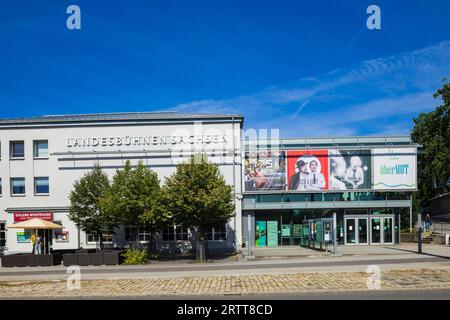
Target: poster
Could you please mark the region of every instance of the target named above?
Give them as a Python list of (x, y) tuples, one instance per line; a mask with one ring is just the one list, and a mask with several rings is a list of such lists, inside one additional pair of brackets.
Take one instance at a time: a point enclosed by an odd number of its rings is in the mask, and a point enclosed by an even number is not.
[(329, 156), (330, 165), (329, 172), (329, 190), (352, 190), (371, 189), (372, 187), (371, 174), (371, 150), (347, 150), (329, 149)]
[(246, 191), (269, 190), (286, 190), (286, 170), (285, 151), (266, 151), (264, 152), (246, 152), (244, 163), (245, 173), (244, 178)]
[(282, 226), (282, 237), (290, 237), (291, 235), (291, 228), (290, 224), (285, 224), (283, 225)]
[(328, 150), (298, 150), (296, 151), (287, 151), (287, 158), (288, 188), (290, 190), (305, 191), (313, 191), (328, 190)]
[(267, 240), (266, 242), (267, 236), (266, 221), (256, 221), (255, 240), (256, 247), (257, 246), (266, 246)]
[(416, 180), (416, 150), (413, 148), (382, 148), (373, 150), (374, 180), (374, 190), (407, 189), (417, 189)]
[(55, 241), (58, 242), (68, 242), (69, 240), (69, 232), (67, 231), (58, 230), (54, 232), (55, 237)]
[(300, 224), (293, 224), (293, 236), (296, 237), (301, 237), (302, 235), (302, 225)]
[(267, 224), (267, 245), (270, 246), (277, 246), (278, 244), (278, 221), (268, 221)]
[(30, 233), (25, 231), (26, 232), (18, 232), (16, 233), (17, 239), (17, 243), (30, 243)]

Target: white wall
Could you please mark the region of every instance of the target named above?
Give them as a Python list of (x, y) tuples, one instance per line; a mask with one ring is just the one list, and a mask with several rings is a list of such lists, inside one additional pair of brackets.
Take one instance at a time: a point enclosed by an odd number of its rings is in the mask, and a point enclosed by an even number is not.
[[(132, 157), (131, 162), (135, 165), (140, 159), (155, 171), (163, 184), (165, 178), (174, 172), (176, 163), (188, 158), (174, 156), (168, 152), (169, 148), (178, 150), (193, 147), (191, 143), (170, 145), (123, 145), (87, 147), (79, 146), (75, 147), (72, 138), (133, 137), (153, 136), (208, 135), (228, 136), (224, 142), (196, 144), (196, 152), (202, 149), (208, 153), (212, 151), (231, 151), (233, 147), (240, 148), (241, 138), (239, 124), (235, 124), (235, 135), (233, 144), (233, 125), (229, 123), (215, 123), (203, 124), (199, 132), (199, 124), (157, 124), (129, 124), (113, 125), (115, 126), (66, 126), (47, 128), (32, 128), (0, 129), (1, 154), (0, 171), (3, 192), (0, 198), (0, 221), (6, 220), (8, 225), (13, 223), (13, 212), (7, 213), (5, 209), (34, 208), (68, 207), (70, 203), (68, 196), (73, 186), (74, 181), (78, 179), (98, 161), (111, 178), (126, 159)], [(208, 156), (211, 161), (218, 163), (227, 183), (234, 186), (236, 194), (241, 194), (241, 156), (239, 151), (233, 168), (233, 160), (231, 154), (224, 157)], [(65, 212), (55, 212), (54, 221), (61, 221), (69, 233), (69, 243), (54, 243), (54, 249), (72, 249), (78, 246), (78, 231)], [(23, 140), (25, 144), (25, 160), (9, 160), (9, 142), (13, 140)], [(16, 232), (22, 231), (17, 229), (8, 229), (7, 234), (7, 248), (9, 253), (30, 250), (31, 245), (16, 244)], [(26, 195), (22, 197), (11, 196), (10, 185), (10, 177), (26, 177)], [(49, 159), (33, 159), (33, 140), (48, 140), (49, 150)], [(50, 191), (49, 195), (43, 196), (34, 195), (34, 178), (40, 176), (49, 177)], [(237, 218), (230, 221), (230, 226), (236, 229), (237, 243), (241, 241), (240, 201), (237, 201), (236, 212)]]

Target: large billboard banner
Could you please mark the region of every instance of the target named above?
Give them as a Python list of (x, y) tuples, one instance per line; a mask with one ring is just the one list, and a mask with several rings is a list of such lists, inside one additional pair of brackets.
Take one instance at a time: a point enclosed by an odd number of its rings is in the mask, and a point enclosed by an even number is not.
[(416, 189), (416, 152), (414, 148), (382, 148), (373, 150), (374, 176), (374, 190), (399, 189)]
[(245, 169), (245, 174), (244, 178), (246, 191), (277, 190), (286, 190), (286, 169), (285, 152), (273, 151), (265, 151), (263, 152), (247, 152), (245, 155), (244, 165)]
[(371, 181), (371, 150), (347, 150), (329, 149), (330, 169), (330, 173), (329, 180), (330, 190), (352, 190), (371, 189), (372, 186)]
[(416, 179), (416, 148), (374, 148), (372, 149), (334, 149), (302, 150), (245, 152), (245, 191), (256, 191), (287, 190), (295, 192), (320, 192), (341, 190), (345, 191), (358, 190), (417, 190)]
[(313, 191), (328, 190), (328, 150), (296, 150), (296, 151), (287, 151), (287, 163), (288, 185), (288, 190), (305, 191)]

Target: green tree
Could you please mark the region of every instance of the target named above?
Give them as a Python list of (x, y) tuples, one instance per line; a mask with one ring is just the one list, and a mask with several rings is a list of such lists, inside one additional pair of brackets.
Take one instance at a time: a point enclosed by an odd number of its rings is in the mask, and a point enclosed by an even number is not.
[(148, 168), (140, 161), (136, 167), (132, 168), (128, 160), (123, 169), (117, 170), (110, 188), (102, 200), (101, 203), (103, 210), (115, 218), (119, 224), (126, 226), (134, 227), (134, 237), (138, 242), (137, 227), (143, 227), (154, 228), (158, 221), (158, 217), (160, 201), (160, 184), (156, 173), (152, 170)]
[(74, 183), (74, 187), (70, 194), (70, 201), (71, 203), (68, 217), (74, 222), (78, 228), (83, 230), (87, 233), (98, 235), (100, 240), (100, 248), (103, 248), (102, 235), (112, 233), (114, 228), (116, 225), (114, 219), (105, 212), (100, 205), (101, 200), (106, 193), (107, 193), (110, 186), (107, 174), (103, 172), (98, 163), (94, 166), (94, 169), (87, 173), (81, 178)]
[(171, 176), (167, 178), (162, 190), (162, 203), (167, 215), (172, 217), (174, 223), (183, 227), (188, 227), (195, 230), (197, 234), (197, 260), (202, 261), (206, 260), (205, 251), (205, 240), (206, 232), (212, 225), (219, 224), (225, 224), (234, 214), (234, 210), (233, 195), (231, 186), (227, 185), (223, 176), (220, 172), (218, 166), (209, 162), (204, 155), (198, 154), (191, 158), (188, 162), (177, 165), (176, 172)]
[(414, 204), (416, 209), (424, 206), (427, 200), (441, 194), (450, 192), (450, 120), (449, 116), (450, 100), (450, 84), (444, 79), (442, 88), (438, 89), (433, 98), (442, 98), (442, 104), (436, 107), (434, 111), (427, 113), (421, 113), (418, 117), (414, 119), (414, 125), (411, 135), (413, 141), (423, 146), (418, 152), (418, 192), (414, 197)]

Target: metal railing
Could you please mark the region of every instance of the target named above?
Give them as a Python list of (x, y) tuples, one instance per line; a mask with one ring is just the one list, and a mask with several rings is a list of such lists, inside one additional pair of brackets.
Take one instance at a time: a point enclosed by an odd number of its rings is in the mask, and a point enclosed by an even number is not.
[(450, 223), (444, 222), (433, 222), (433, 223), (430, 227), (430, 231), (434, 232), (432, 233), (446, 234), (450, 234)]

